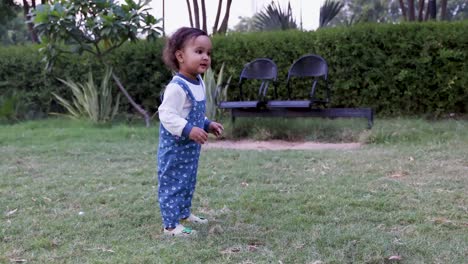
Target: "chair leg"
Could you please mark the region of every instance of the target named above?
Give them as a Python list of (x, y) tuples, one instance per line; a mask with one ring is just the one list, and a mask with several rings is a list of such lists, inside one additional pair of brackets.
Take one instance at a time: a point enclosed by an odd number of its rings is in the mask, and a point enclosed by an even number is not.
[(235, 122), (235, 117), (232, 109), (231, 111), (231, 122), (233, 126)]
[(371, 129), (373, 125), (373, 110), (371, 110), (370, 114), (368, 116), (368, 129)]

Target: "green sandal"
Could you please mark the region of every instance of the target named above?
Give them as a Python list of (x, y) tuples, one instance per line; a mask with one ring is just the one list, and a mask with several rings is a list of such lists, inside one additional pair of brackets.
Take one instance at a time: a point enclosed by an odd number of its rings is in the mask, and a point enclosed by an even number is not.
[(179, 224), (172, 230), (170, 230), (164, 229), (163, 234), (164, 232), (164, 235), (175, 237), (187, 237), (194, 236), (196, 233), (196, 231), (188, 227), (184, 227), (183, 225)]
[(190, 216), (184, 219), (181, 219), (182, 222), (186, 222), (198, 224), (208, 224), (208, 219), (204, 218), (205, 217), (200, 217), (193, 214), (190, 214)]

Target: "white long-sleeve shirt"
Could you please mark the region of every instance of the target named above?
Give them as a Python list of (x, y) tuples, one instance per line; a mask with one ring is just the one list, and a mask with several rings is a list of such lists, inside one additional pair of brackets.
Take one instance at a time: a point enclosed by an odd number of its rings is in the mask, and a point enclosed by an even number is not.
[[(158, 107), (159, 118), (162, 125), (172, 134), (176, 136), (187, 136), (192, 127), (187, 125), (187, 120), (185, 119), (191, 111), (192, 104), (190, 99), (182, 87), (176, 83), (169, 83), (165, 89), (162, 104)], [(186, 83), (193, 95), (196, 101), (200, 101), (205, 99), (205, 86), (200, 76), (198, 76), (198, 82), (188, 79), (180, 74), (178, 74), (173, 77), (174, 80), (176, 78)], [(205, 130), (210, 121), (205, 118)]]

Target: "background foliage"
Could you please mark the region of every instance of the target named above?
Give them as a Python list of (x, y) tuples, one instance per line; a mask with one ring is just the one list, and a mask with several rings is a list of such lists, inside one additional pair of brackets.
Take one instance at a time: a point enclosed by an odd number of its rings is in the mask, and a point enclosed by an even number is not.
[[(279, 71), (279, 79), (277, 84), (281, 98), (286, 98), (285, 81), (288, 69), (294, 60), (305, 54), (312, 53), (319, 54), (327, 60), (330, 69), (329, 78), (332, 89), (332, 107), (373, 107), (378, 114), (387, 116), (406, 115), (440, 115), (446, 113), (468, 113), (468, 52), (466, 48), (468, 41), (468, 21), (456, 22), (403, 23), (398, 25), (384, 24), (361, 24), (353, 27), (329, 28), (311, 32), (290, 31), (235, 34), (214, 37), (213, 69), (216, 73), (224, 62), (226, 66), (225, 75), (233, 78), (227, 94), (233, 100), (237, 94), (235, 85), (243, 65), (255, 58), (264, 57), (273, 59), (277, 63)], [(101, 68), (83, 57), (71, 56), (62, 58), (52, 72), (46, 75), (42, 72), (43, 67), (36, 46), (0, 47), (0, 93), (2, 97), (9, 97), (14, 93), (21, 96), (21, 103), (28, 105), (27, 112), (20, 115), (29, 117), (40, 116), (58, 107), (50, 94), (54, 92), (66, 98), (70, 96), (70, 92), (55, 78), (67, 76), (74, 81), (84, 81), (88, 72), (92, 67), (95, 77)], [(134, 45), (125, 45), (117, 52), (109, 55), (115, 70), (137, 102), (153, 113), (159, 103), (160, 93), (171, 77), (171, 73), (160, 60), (164, 38), (152, 43), (140, 41)], [(295, 87), (294, 94), (296, 98), (305, 96), (308, 87), (299, 85)], [(121, 101), (121, 110), (132, 111), (126, 100)], [(272, 89), (268, 95), (272, 97)]]

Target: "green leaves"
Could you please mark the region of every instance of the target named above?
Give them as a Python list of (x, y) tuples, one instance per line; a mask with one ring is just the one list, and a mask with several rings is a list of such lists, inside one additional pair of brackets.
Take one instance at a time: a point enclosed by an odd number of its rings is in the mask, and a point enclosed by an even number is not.
[(213, 120), (220, 120), (221, 110), (217, 107), (218, 102), (227, 100), (227, 90), (230, 83), (231, 78), (230, 76), (226, 82), (224, 82), (224, 62), (219, 71), (217, 79), (214, 71), (210, 68), (204, 73), (203, 80), (205, 85), (206, 91), (206, 106), (207, 110), (206, 113), (207, 117)]
[(265, 9), (255, 15), (254, 20), (254, 28), (260, 31), (288, 30), (289, 29), (297, 29), (297, 25), (293, 17), (291, 7), (289, 3), (286, 11), (282, 10), (279, 5), (273, 2), (268, 5)]
[(112, 89), (109, 83), (109, 81), (112, 75), (112, 69), (107, 66), (105, 74), (100, 86), (96, 86), (91, 71), (88, 75), (88, 81), (82, 84), (74, 82), (70, 80), (57, 79), (71, 89), (73, 96), (72, 100), (70, 101), (54, 93), (52, 93), (58, 101), (68, 112), (68, 116), (75, 119), (79, 119), (85, 117), (89, 118), (93, 123), (104, 123), (112, 121), (118, 110), (120, 99), (120, 94), (118, 94), (114, 106), (113, 103)]
[(340, 1), (330, 0), (326, 0), (322, 7), (320, 8), (320, 12), (319, 27), (321, 28), (326, 26), (341, 10), (344, 6), (344, 3), (338, 2)]
[(56, 54), (65, 51), (57, 46), (62, 43), (74, 46), (68, 50), (73, 53), (80, 53), (84, 51), (94, 54), (100, 60), (111, 51), (119, 47), (128, 40), (135, 41), (142, 35), (146, 36), (150, 39), (155, 39), (161, 35), (161, 28), (156, 26), (161, 20), (155, 18), (147, 12), (149, 9), (145, 7), (148, 1), (135, 3), (133, 0), (126, 0), (124, 4), (120, 5), (111, 0), (90, 0), (60, 1), (56, 0), (49, 5), (39, 5), (34, 12), (33, 21), (35, 25), (35, 29), (42, 40), (47, 49), (43, 49), (45, 58), (48, 62), (47, 65), (51, 67), (55, 58), (53, 50), (57, 50)]

